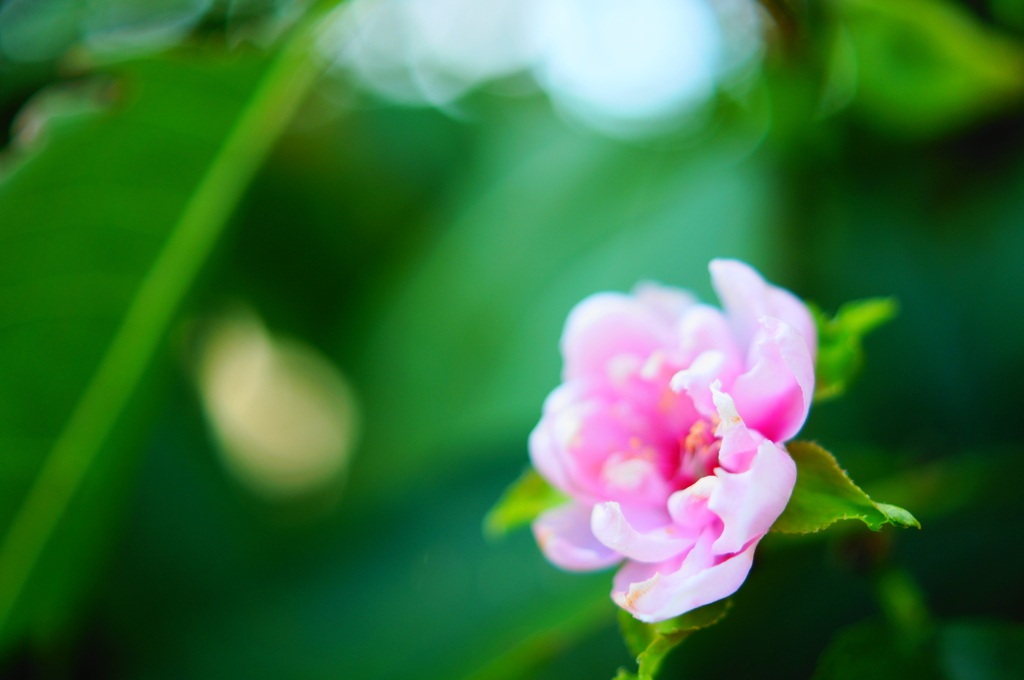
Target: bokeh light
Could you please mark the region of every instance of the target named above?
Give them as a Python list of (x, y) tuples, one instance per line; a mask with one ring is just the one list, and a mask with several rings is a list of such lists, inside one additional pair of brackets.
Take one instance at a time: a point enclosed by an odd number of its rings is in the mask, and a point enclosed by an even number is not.
[(356, 440), (358, 425), (354, 395), (346, 380), (327, 359), (303, 343), (271, 337), (253, 313), (237, 311), (215, 320), (202, 341), (198, 381), (209, 421), (227, 467), (250, 491), (272, 500), (286, 500), (324, 491), (339, 484)]
[(756, 3), (749, 0), (528, 0), (517, 2), (508, 0), (357, 0), (340, 9), (323, 47), (364, 86), (387, 99), (412, 104), (449, 105), (474, 88), (518, 74), (529, 74), (561, 110), (592, 128), (616, 136), (641, 136), (678, 126), (710, 101), (720, 88), (733, 86), (755, 68), (763, 47), (764, 18)]

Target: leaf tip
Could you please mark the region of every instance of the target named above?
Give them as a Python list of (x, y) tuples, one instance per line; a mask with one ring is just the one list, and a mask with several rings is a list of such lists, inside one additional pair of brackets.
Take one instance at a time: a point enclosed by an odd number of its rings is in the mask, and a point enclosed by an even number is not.
[(909, 511), (894, 505), (876, 502), (875, 505), (885, 516), (888, 523), (901, 528), (914, 528), (921, 529), (920, 523)]

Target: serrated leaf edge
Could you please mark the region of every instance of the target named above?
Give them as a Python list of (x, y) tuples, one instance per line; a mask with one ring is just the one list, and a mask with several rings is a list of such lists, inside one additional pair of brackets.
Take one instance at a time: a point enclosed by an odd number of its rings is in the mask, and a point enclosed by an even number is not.
[[(847, 471), (840, 466), (834, 454), (816, 441), (799, 442), (800, 443), (810, 444), (826, 452), (836, 468), (855, 490), (861, 493), (884, 518), (876, 528), (869, 522), (866, 515), (860, 514), (848, 514), (835, 518), (818, 528), (805, 531), (799, 531), (780, 529), (776, 529), (774, 525), (769, 529), (769, 533), (774, 533), (790, 535), (803, 535), (814, 534), (824, 530), (841, 521), (853, 519), (859, 519), (872, 531), (881, 531), (882, 527), (888, 524), (898, 528), (906, 528), (913, 527), (920, 529), (921, 525), (914, 515), (904, 508), (890, 504), (876, 502), (859, 486), (854, 482)], [(904, 525), (893, 521), (880, 505), (899, 509), (904, 512), (912, 519), (913, 523)]]

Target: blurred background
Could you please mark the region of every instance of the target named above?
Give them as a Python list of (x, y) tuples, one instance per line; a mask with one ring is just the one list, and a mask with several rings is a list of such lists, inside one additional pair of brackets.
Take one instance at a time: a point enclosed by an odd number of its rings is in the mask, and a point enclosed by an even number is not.
[(618, 635), (608, 573), (569, 576), (545, 563), (527, 530), (488, 542), (481, 518), (527, 463), (526, 439), (559, 375), (558, 337), (568, 309), (587, 294), (653, 280), (688, 288), (712, 302), (706, 262), (717, 256), (742, 257), (775, 282), (829, 310), (857, 297), (896, 296), (901, 316), (867, 340), (864, 375), (842, 399), (816, 405), (801, 437), (821, 442), (874, 498), (907, 507), (924, 529), (872, 533), (852, 525), (796, 540), (769, 536), (726, 621), (693, 637), (674, 654), (665, 677), (1014, 678), (1024, 673), (1023, 451), (1024, 313), (1024, 0), (349, 0), (0, 0), (0, 676), (7, 678), (609, 678), (632, 661)]

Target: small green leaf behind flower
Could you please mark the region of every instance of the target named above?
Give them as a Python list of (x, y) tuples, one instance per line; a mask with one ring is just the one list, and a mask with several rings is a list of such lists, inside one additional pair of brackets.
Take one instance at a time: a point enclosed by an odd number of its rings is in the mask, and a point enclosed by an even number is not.
[(840, 396), (845, 392), (850, 382), (859, 374), (864, 362), (862, 343), (863, 337), (875, 329), (893, 319), (898, 313), (899, 307), (895, 298), (872, 298), (843, 304), (834, 317), (830, 317), (814, 305), (809, 305), (815, 318), (819, 337), (819, 346), (815, 369), (816, 379), (815, 401), (824, 401)]
[(632, 654), (637, 655), (638, 673), (633, 674), (621, 668), (614, 680), (654, 680), (664, 660), (670, 651), (690, 635), (698, 630), (714, 625), (723, 619), (731, 606), (731, 600), (725, 598), (666, 621), (650, 624), (639, 621), (625, 610), (619, 610), (619, 622), (624, 641)]
[(797, 480), (791, 497), (785, 509), (773, 526), (772, 531), (788, 533), (810, 533), (819, 531), (840, 520), (859, 519), (873, 530), (878, 530), (887, 523), (901, 528), (912, 527), (920, 528), (918, 521), (906, 510), (892, 505), (873, 502), (869, 496), (856, 486), (830, 453), (814, 443), (794, 441), (785, 445), (797, 466)]
[(484, 534), (492, 539), (503, 537), (511, 531), (532, 522), (540, 513), (569, 501), (566, 496), (554, 488), (529, 465), (516, 481), (509, 486), (502, 496), (484, 518)]

